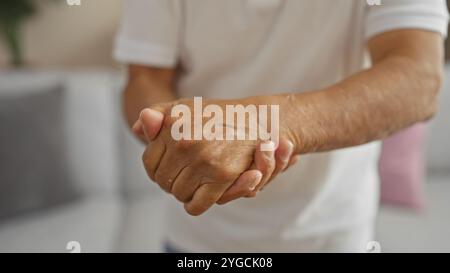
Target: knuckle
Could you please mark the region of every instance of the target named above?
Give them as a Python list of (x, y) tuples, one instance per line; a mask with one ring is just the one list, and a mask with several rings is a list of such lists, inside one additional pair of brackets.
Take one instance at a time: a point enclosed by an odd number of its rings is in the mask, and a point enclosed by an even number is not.
[(262, 181), (266, 181), (269, 178), (274, 174), (275, 174), (277, 170), (276, 169), (274, 165), (272, 167), (272, 165), (270, 166), (264, 166), (266, 167), (262, 170), (261, 171), (263, 175)]
[(173, 194), (174, 197), (179, 201), (183, 203), (185, 203), (189, 201), (189, 197), (184, 195), (178, 194)]
[(277, 161), (274, 156), (264, 156), (264, 160), (263, 160), (267, 166), (273, 166), (275, 165)]
[(277, 158), (276, 163), (276, 168), (282, 170), (288, 166), (289, 162), (289, 158)]
[(170, 129), (172, 126), (174, 122), (173, 122), (171, 117), (165, 117), (162, 124), (162, 128), (166, 129)]
[(166, 172), (158, 170), (154, 176), (155, 177), (155, 181), (166, 191), (168, 191), (170, 188), (170, 182), (168, 178), (168, 174)]
[(175, 142), (176, 149), (181, 150), (187, 150), (194, 146), (195, 145), (194, 141), (190, 140), (182, 139), (180, 140)]
[(218, 156), (217, 152), (205, 141), (194, 141), (196, 140), (192, 141), (192, 146), (195, 146), (198, 153), (199, 158), (203, 159), (204, 160), (212, 160)]
[(251, 192), (244, 197), (248, 198), (254, 198), (255, 197), (257, 193), (253, 191)]
[(219, 200), (215, 203), (219, 205), (223, 205), (229, 202), (224, 200), (223, 200)]
[(276, 169), (277, 163), (274, 161), (276, 160), (271, 160), (267, 162), (266, 165), (266, 169), (270, 172), (274, 171), (275, 167)]
[(155, 181), (159, 183), (160, 185), (163, 182), (164, 178), (164, 177), (161, 171), (158, 170), (154, 175), (155, 179)]
[(275, 166), (276, 162), (275, 158), (270, 156), (271, 155), (263, 154), (261, 157), (261, 159), (257, 161), (258, 166), (261, 168), (265, 169), (269, 169), (273, 166)]
[(177, 119), (176, 117), (173, 117), (169, 114), (171, 113), (166, 113), (164, 117), (163, 123), (163, 127), (165, 128), (169, 128), (174, 124)]
[(146, 148), (141, 157), (142, 161), (145, 166), (148, 166), (150, 162), (148, 152), (148, 148)]
[(143, 161), (144, 168), (149, 176), (152, 180), (155, 180), (154, 173), (154, 171), (152, 167), (151, 160), (151, 159), (148, 154), (148, 149), (146, 149), (142, 155), (142, 163)]
[(207, 156), (201, 158), (200, 165), (203, 168), (207, 169), (207, 172), (211, 174), (211, 178), (226, 182), (228, 182), (232, 180), (234, 181), (237, 176), (237, 175), (231, 166), (225, 162), (221, 162), (221, 161), (211, 157)]
[(223, 181), (229, 181), (234, 180), (235, 176), (236, 176), (234, 172), (225, 166), (219, 166), (215, 165), (212, 167), (212, 171)]
[(237, 165), (233, 160), (221, 153), (220, 149), (213, 149), (210, 147), (205, 147), (203, 143), (193, 144), (196, 145), (202, 145), (194, 149), (196, 163), (200, 169), (204, 169), (211, 177), (211, 178), (215, 178), (221, 181), (228, 182), (232, 180), (234, 181), (241, 172), (241, 171)]

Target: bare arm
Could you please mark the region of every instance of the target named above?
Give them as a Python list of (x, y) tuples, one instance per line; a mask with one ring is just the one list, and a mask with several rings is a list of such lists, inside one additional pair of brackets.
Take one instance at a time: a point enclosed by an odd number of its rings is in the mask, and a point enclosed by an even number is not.
[(123, 102), (124, 112), (128, 123), (131, 128), (138, 119), (141, 110), (153, 104), (172, 101), (176, 99), (176, 98), (173, 86), (173, 81), (175, 72), (174, 69), (163, 69), (134, 65), (130, 65), (128, 68), (128, 82), (124, 93)]
[(357, 145), (380, 139), (414, 123), (426, 120), (432, 117), (436, 110), (438, 92), (442, 79), (443, 57), (443, 39), (439, 34), (418, 30), (400, 30), (385, 33), (373, 38), (369, 41), (370, 52), (373, 60), (373, 67), (349, 78), (340, 83), (320, 91), (292, 95), (288, 95), (284, 98), (287, 111), (281, 112), (281, 119), (289, 122), (287, 133), (295, 144), (297, 153), (306, 153), (324, 151)]

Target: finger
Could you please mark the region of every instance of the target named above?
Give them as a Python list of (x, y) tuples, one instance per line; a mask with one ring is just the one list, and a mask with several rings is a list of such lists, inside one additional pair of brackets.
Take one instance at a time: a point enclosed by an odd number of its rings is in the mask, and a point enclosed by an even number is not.
[(267, 182), (261, 189), (262, 189), (269, 183), (280, 173), (286, 169), (288, 165), (293, 152), (294, 147), (293, 143), (286, 139), (280, 139), (279, 145), (275, 153), (276, 166), (270, 178)]
[(177, 177), (187, 165), (183, 161), (183, 157), (180, 157), (178, 153), (169, 147), (166, 147), (166, 151), (155, 173), (155, 180), (165, 192), (171, 193), (173, 184)]
[(285, 170), (289, 163), (289, 162), (294, 150), (294, 146), (292, 142), (288, 140), (284, 139), (282, 139), (278, 148), (275, 153), (275, 158), (277, 163), (274, 172), (274, 174), (282, 171)]
[(132, 133), (140, 140), (144, 143), (148, 144), (149, 143), (147, 138), (144, 133), (143, 128), (142, 122), (138, 119), (134, 124), (131, 129)]
[(191, 201), (185, 203), (184, 207), (187, 213), (191, 215), (196, 216), (200, 215), (205, 212), (215, 204), (220, 198), (226, 190), (233, 182), (227, 183), (210, 183), (201, 185), (195, 192), (193, 196)]
[[(263, 176), (262, 180), (261, 181), (254, 190), (253, 192), (257, 192), (259, 189), (263, 187), (265, 183), (269, 180), (275, 168), (276, 163), (275, 160), (275, 145), (272, 141), (268, 141), (270, 142), (261, 143), (260, 147), (255, 152), (254, 158), (255, 162), (256, 168), (262, 172)], [(266, 147), (270, 147), (268, 145), (272, 146), (274, 148), (263, 151), (262, 152), (261, 147), (262, 145), (266, 145)]]
[(164, 156), (166, 149), (166, 147), (162, 140), (157, 139), (157, 140), (148, 145), (144, 152), (142, 156), (142, 160), (144, 164), (145, 169), (148, 175), (152, 180), (156, 182), (155, 175), (159, 165)]
[(145, 136), (144, 133), (143, 129), (143, 125), (140, 119), (138, 119), (133, 125), (131, 129), (134, 134), (138, 136)]
[[(164, 120), (165, 113), (175, 105), (177, 104), (177, 100), (172, 102), (160, 103), (151, 105), (150, 107), (142, 110), (138, 119), (134, 124), (132, 127), (132, 132), (139, 137), (145, 137), (145, 134), (143, 128), (143, 124), (140, 118), (144, 110), (148, 110), (149, 109), (153, 111), (153, 110), (159, 112), (157, 113), (152, 113), (158, 115), (159, 117), (159, 113), (163, 113), (162, 120)], [(161, 118), (157, 117), (157, 120)], [(158, 128), (160, 129), (156, 131), (158, 131), (162, 128)], [(162, 121), (161, 124), (162, 126)]]
[(139, 119), (142, 124), (142, 126), (143, 132), (149, 142), (150, 141), (154, 140), (157, 136), (162, 127), (164, 119), (164, 114), (158, 111), (148, 108), (145, 109), (141, 111)]
[(248, 170), (240, 175), (240, 176), (227, 190), (221, 197), (217, 202), (217, 203), (221, 205), (242, 197), (246, 197), (251, 194), (256, 187), (261, 181), (263, 174), (258, 170)]
[[(272, 141), (268, 141), (260, 144), (259, 148), (255, 150), (254, 161), (255, 163), (251, 169), (256, 169), (260, 171), (263, 176), (253, 191), (250, 192), (243, 196), (248, 198), (255, 197), (258, 191), (269, 181), (276, 166), (275, 153), (274, 154), (275, 145)], [(264, 144), (266, 148), (269, 148), (262, 152), (262, 147)], [(242, 191), (245, 189), (241, 189)]]
[(194, 172), (192, 168), (188, 166), (184, 168), (180, 173), (174, 180), (171, 191), (175, 198), (181, 202), (186, 203), (192, 200), (193, 195), (200, 185), (200, 181), (193, 178)]
[(294, 155), (296, 156), (292, 156), (288, 164), (288, 165), (285, 170), (289, 169), (289, 168), (297, 163), (300, 159), (300, 155)]

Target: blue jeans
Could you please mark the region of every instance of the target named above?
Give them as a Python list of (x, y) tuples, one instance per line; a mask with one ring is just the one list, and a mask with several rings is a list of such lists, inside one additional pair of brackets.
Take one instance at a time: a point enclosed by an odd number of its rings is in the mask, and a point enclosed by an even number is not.
[(178, 248), (172, 245), (170, 242), (166, 241), (165, 240), (163, 248), (165, 253), (184, 253), (186, 252), (182, 251)]

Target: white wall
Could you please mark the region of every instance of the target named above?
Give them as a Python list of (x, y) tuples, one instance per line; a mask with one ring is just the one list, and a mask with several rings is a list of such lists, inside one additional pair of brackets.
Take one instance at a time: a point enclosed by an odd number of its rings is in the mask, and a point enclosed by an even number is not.
[[(82, 6), (71, 6), (67, 5), (65, 0), (58, 0), (56, 4), (49, 1), (38, 1), (42, 8), (40, 13), (28, 23), (24, 31), (24, 42), (27, 62), (33, 67), (55, 67), (106, 66), (111, 66), (113, 63), (111, 59), (112, 42), (120, 16), (121, 4), (122, 0), (82, 0)], [(5, 67), (8, 62), (8, 56), (4, 44), (0, 44), (0, 67)]]

